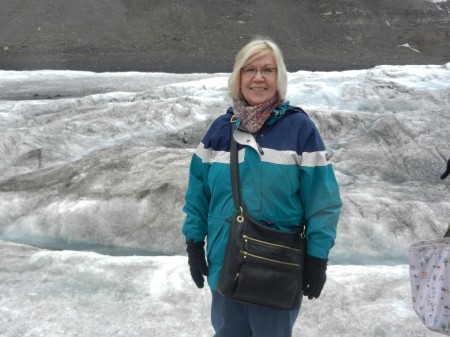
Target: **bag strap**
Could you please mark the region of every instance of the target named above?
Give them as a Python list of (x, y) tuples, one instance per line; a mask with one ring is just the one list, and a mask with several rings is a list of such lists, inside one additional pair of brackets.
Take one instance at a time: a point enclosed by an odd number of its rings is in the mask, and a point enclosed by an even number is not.
[(241, 202), (240, 193), (240, 187), (238, 165), (238, 145), (236, 141), (233, 136), (233, 134), (236, 129), (235, 123), (236, 119), (235, 114), (231, 119), (232, 126), (231, 127), (231, 132), (230, 155), (230, 168), (231, 184), (234, 203), (235, 208), (236, 212), (240, 211), (242, 216), (244, 209), (244, 207)]

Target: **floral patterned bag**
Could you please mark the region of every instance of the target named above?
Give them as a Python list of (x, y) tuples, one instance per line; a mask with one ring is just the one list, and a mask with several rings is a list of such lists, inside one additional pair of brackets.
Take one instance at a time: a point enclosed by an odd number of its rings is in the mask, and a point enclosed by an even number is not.
[(441, 333), (446, 335), (450, 335), (450, 237), (446, 237), (450, 231), (450, 227), (444, 238), (414, 243), (409, 249), (409, 260), (410, 264), (409, 269), (412, 294), (413, 308), (426, 327), (433, 331)]

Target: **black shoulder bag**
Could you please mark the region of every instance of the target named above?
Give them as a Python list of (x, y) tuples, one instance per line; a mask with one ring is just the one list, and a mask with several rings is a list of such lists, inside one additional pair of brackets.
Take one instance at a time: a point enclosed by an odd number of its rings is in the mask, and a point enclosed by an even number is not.
[(226, 251), (218, 284), (218, 291), (224, 296), (238, 301), (276, 308), (290, 310), (299, 308), (302, 294), (302, 277), (305, 253), (305, 224), (300, 224), (298, 230), (290, 232), (270, 228), (257, 222), (246, 213), (244, 206), (240, 199), (237, 143), (231, 134), (230, 164), (232, 191), (236, 212), (231, 225)]

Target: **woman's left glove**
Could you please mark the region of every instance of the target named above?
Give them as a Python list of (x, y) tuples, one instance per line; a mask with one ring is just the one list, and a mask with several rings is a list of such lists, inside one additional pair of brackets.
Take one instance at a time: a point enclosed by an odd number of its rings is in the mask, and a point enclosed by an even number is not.
[(204, 276), (208, 276), (208, 269), (205, 256), (204, 242), (195, 243), (192, 241), (188, 241), (187, 244), (188, 262), (190, 269), (191, 276), (195, 283), (198, 288), (204, 288)]
[(308, 297), (308, 299), (317, 298), (319, 297), (326, 281), (327, 259), (322, 259), (314, 257), (307, 255), (305, 261), (305, 267), (303, 277), (303, 295)]

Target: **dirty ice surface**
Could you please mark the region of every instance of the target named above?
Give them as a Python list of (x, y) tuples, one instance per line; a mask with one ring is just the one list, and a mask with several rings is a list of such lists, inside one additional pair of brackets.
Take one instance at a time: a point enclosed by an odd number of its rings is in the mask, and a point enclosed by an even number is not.
[[(210, 294), (208, 289), (198, 290), (190, 279), (180, 228), (185, 217), (181, 210), (191, 155), (211, 121), (231, 105), (227, 92), (227, 74), (103, 73), (60, 71), (0, 71), (0, 336), (213, 336), (209, 318)], [(450, 220), (450, 179), (439, 180), (450, 154), (450, 63), (445, 65), (405, 66), (379, 66), (371, 69), (339, 72), (297, 72), (289, 74), (288, 100), (306, 111), (318, 126), (331, 155), (344, 203), (335, 246), (331, 253), (327, 284), (319, 300), (304, 300), (293, 336), (415, 336), (437, 336), (425, 328), (412, 309), (407, 261), (409, 244), (442, 236)]]

